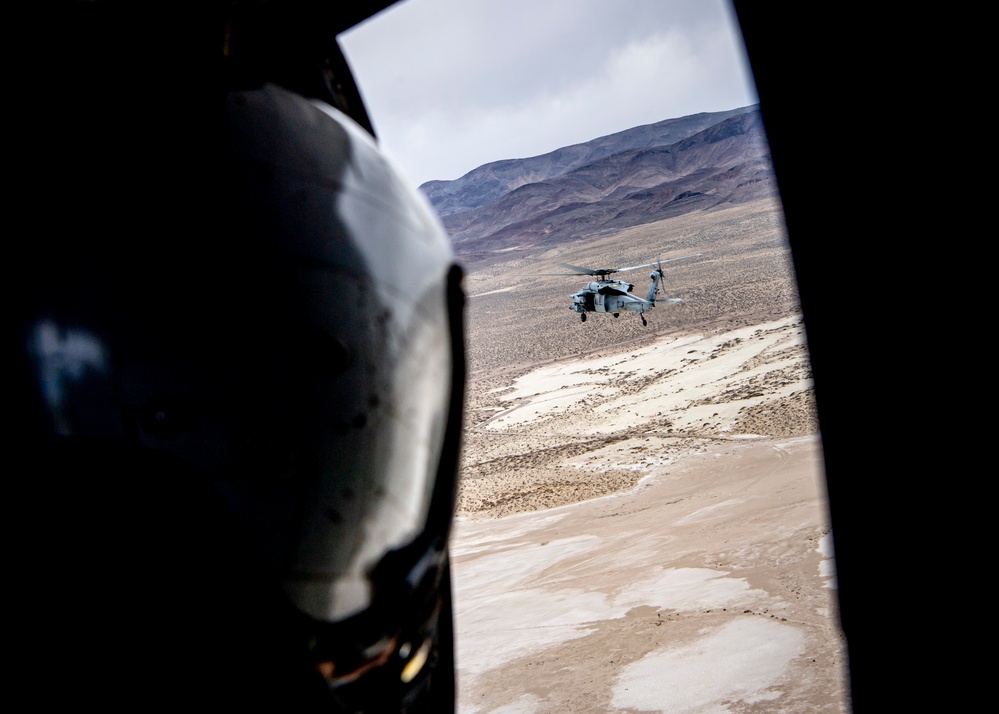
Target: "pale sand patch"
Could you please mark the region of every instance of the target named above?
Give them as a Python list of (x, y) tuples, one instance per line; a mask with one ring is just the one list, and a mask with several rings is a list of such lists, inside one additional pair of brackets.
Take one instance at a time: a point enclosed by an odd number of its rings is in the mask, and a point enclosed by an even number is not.
[(613, 689), (612, 706), (650, 712), (692, 713), (718, 710), (719, 703), (735, 700), (748, 704), (771, 702), (779, 707), (783, 694), (779, 683), (794, 659), (803, 653), (805, 637), (793, 626), (756, 618), (733, 621), (698, 639), (696, 645), (667, 646), (625, 667)]
[(817, 432), (811, 376), (800, 315), (721, 333), (669, 336), (619, 354), (603, 354), (556, 362), (504, 381), (482, 383), (472, 396), (475, 407), (467, 418), (458, 510), (494, 516), (562, 505), (634, 487), (655, 466), (671, 463), (686, 454), (699, 452), (713, 439), (792, 436)]
[(505, 711), (533, 714), (561, 711), (610, 712), (709, 712), (732, 711), (846, 712), (844, 647), (835, 614), (834, 565), (823, 498), (818, 438), (720, 442), (670, 468), (661, 467), (636, 490), (544, 511), (490, 519), (458, 518), (452, 548), (456, 620), (459, 711), (464, 714)]
[(552, 416), (558, 409), (569, 409), (590, 403), (601, 418), (590, 425), (590, 432), (610, 434), (631, 426), (636, 419), (645, 420), (667, 414), (679, 429), (695, 426), (713, 418), (732, 423), (740, 410), (811, 387), (806, 378), (780, 375), (801, 362), (805, 347), (800, 315), (768, 323), (714, 335), (690, 335), (666, 338), (623, 354), (562, 362), (531, 371), (513, 382), (512, 389), (499, 396), (500, 401), (514, 404), (485, 424), (490, 429), (513, 428)]

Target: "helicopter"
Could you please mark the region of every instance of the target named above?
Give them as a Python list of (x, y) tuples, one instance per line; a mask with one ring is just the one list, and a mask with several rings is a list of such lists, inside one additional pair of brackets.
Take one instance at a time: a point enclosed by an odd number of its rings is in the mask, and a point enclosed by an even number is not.
[[(679, 303), (683, 300), (679, 298), (668, 298), (657, 300), (660, 285), (665, 290), (663, 263), (672, 262), (703, 255), (699, 253), (650, 263), (622, 268), (606, 268), (594, 269), (567, 264), (559, 264), (564, 268), (573, 271), (572, 274), (597, 276), (598, 280), (591, 282), (583, 289), (573, 294), (570, 309), (578, 313), (582, 322), (586, 321), (588, 312), (611, 313), (616, 318), (623, 312), (637, 312), (641, 318), (643, 326), (648, 326), (644, 312), (656, 306), (657, 302)], [(623, 280), (609, 278), (610, 274), (653, 266), (656, 268), (650, 275), (651, 282), (645, 299), (632, 293), (634, 285)]]

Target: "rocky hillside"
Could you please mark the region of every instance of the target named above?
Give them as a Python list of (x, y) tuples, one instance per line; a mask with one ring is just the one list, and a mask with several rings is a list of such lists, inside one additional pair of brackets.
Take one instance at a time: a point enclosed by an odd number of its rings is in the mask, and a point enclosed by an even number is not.
[(467, 211), (484, 205), (523, 185), (547, 180), (620, 152), (635, 149), (670, 145), (730, 117), (749, 111), (756, 106), (720, 112), (703, 113), (632, 128), (583, 143), (561, 148), (546, 154), (529, 158), (504, 160), (485, 164), (452, 181), (440, 180), (426, 182), (420, 188), (429, 198), (440, 216)]
[(699, 210), (729, 206), (776, 194), (773, 172), (758, 105), (724, 112), (705, 113), (636, 128), (529, 159), (508, 160), (485, 165), (454, 181), (431, 181), (421, 187), (442, 218), (458, 254), (467, 265), (488, 260), (498, 252), (542, 250), (568, 240), (601, 235)]

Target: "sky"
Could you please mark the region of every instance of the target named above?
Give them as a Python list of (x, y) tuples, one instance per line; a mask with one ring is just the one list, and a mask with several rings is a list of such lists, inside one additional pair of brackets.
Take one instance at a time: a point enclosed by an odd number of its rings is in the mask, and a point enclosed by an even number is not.
[(353, 71), (381, 146), (415, 187), (429, 180), (453, 180), (484, 164), (500, 160), (532, 157), (633, 127), (702, 112), (723, 111), (759, 102), (737, 20), (729, 0), (403, 0), (337, 38)]

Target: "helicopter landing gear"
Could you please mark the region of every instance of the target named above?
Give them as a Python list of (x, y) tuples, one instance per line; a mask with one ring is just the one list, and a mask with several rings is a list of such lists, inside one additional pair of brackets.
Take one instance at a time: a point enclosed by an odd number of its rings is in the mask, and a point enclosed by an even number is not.
[(640, 314), (643, 326), (647, 326), (647, 321), (643, 314)]
[(619, 317), (619, 313), (613, 313), (614, 318), (618, 318)]
[(585, 312), (581, 312), (583, 313), (580, 313), (580, 318), (581, 322), (585, 322), (587, 318)]

